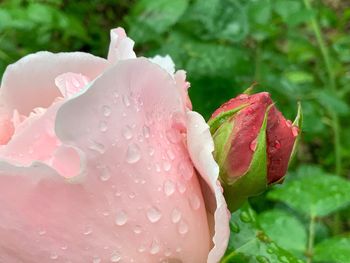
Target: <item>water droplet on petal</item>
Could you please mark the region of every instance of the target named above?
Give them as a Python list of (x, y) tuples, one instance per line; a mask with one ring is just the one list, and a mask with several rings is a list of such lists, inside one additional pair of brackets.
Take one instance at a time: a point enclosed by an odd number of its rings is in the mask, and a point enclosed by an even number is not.
[(134, 228), (134, 230), (133, 230), (135, 234), (140, 234), (142, 231), (142, 227), (138, 225), (137, 224)]
[(90, 235), (93, 231), (91, 226), (86, 226), (86, 227), (83, 233), (85, 235)]
[(299, 128), (295, 126), (293, 126), (292, 129), (292, 133), (294, 137), (297, 137), (299, 134)]
[(182, 137), (178, 130), (172, 129), (171, 129), (166, 132), (166, 136), (169, 142), (175, 144), (179, 143), (182, 139)]
[(147, 217), (151, 223), (154, 223), (160, 220), (161, 216), (162, 216), (160, 210), (155, 207), (150, 207), (152, 208), (148, 209), (147, 213)]
[(132, 193), (128, 193), (130, 194), (128, 195), (130, 199), (134, 199), (136, 195), (134, 192), (130, 192)]
[(153, 156), (155, 152), (155, 149), (153, 147), (149, 147), (148, 151), (150, 156)]
[(115, 218), (115, 224), (119, 226), (122, 226), (126, 224), (128, 219), (127, 214), (126, 215), (125, 211), (121, 210), (122, 211), (118, 211)]
[(107, 117), (109, 117), (111, 114), (111, 108), (110, 107), (105, 105), (105, 106), (102, 107), (102, 111), (104, 116)]
[(104, 182), (109, 180), (111, 176), (110, 173), (107, 168), (102, 168), (100, 172), (100, 180)]
[(150, 136), (150, 128), (149, 127), (145, 125), (143, 128), (143, 134), (145, 138), (149, 138)]
[(237, 97), (237, 98), (241, 100), (246, 99), (250, 98), (248, 97), (250, 96), (246, 94), (242, 94)]
[(277, 140), (274, 142), (274, 148), (278, 150), (279, 149), (281, 148), (281, 142)]
[(42, 236), (46, 234), (46, 230), (43, 229), (38, 232), (40, 236)]
[(110, 261), (113, 262), (119, 262), (121, 259), (121, 255), (117, 252), (113, 252), (113, 254), (111, 256)]
[(250, 148), (251, 151), (255, 152), (257, 147), (257, 139), (254, 139), (250, 144), (249, 148)]
[(178, 232), (182, 235), (186, 234), (188, 232), (189, 228), (186, 222), (185, 221), (181, 221), (178, 226)]
[(105, 151), (106, 150), (104, 145), (103, 144), (92, 140), (91, 142), (91, 146), (90, 144), (89, 149), (97, 152), (101, 154), (103, 154)]
[(177, 188), (179, 192), (179, 193), (183, 194), (186, 190), (186, 185), (183, 183), (179, 181), (178, 183), (177, 181)]
[(181, 220), (182, 214), (180, 210), (176, 208), (174, 208), (171, 214), (171, 219), (173, 223), (177, 223)]
[(179, 163), (178, 168), (178, 172), (184, 179), (189, 180), (191, 179), (194, 173), (194, 169), (192, 165), (189, 161), (183, 161)]
[(164, 161), (163, 164), (163, 170), (167, 172), (171, 170), (171, 163), (168, 161)]
[(160, 249), (160, 246), (157, 240), (154, 239), (152, 242), (150, 249), (150, 254), (154, 255), (158, 253), (159, 253)]
[(129, 140), (130, 139), (133, 137), (133, 133), (132, 128), (128, 125), (124, 127), (122, 131), (122, 133), (125, 139)]
[(291, 128), (293, 124), (292, 125), (292, 121), (288, 120), (286, 120), (286, 123), (287, 127)]
[(199, 197), (195, 194), (191, 194), (189, 198), (189, 201), (191, 206), (194, 210), (198, 210), (200, 207), (200, 201)]
[(170, 180), (166, 180), (164, 183), (163, 189), (166, 196), (171, 196), (175, 191), (175, 186), (174, 182)]
[(107, 123), (105, 121), (101, 121), (99, 124), (99, 128), (101, 132), (106, 132), (108, 129)]
[(129, 107), (130, 105), (130, 101), (128, 96), (126, 95), (124, 95), (123, 98), (123, 102), (126, 107)]
[(93, 257), (93, 259), (92, 263), (101, 263), (102, 262), (101, 258), (97, 257)]
[(139, 253), (140, 252), (141, 253), (145, 251), (146, 249), (146, 247), (142, 245), (138, 248)]
[(133, 143), (129, 145), (128, 148), (126, 156), (126, 159), (127, 163), (132, 164), (137, 162), (141, 159), (141, 155), (139, 146), (136, 144)]
[(57, 253), (53, 252), (52, 254), (51, 252), (50, 259), (55, 260), (59, 259), (58, 258), (58, 257)]
[(175, 155), (173, 151), (170, 149), (169, 148), (166, 152), (168, 157), (169, 157), (170, 160), (174, 160), (175, 159)]

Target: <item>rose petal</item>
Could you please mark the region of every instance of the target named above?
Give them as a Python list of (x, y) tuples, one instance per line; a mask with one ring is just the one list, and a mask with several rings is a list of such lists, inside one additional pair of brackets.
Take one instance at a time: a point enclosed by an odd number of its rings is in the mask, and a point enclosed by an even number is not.
[[(212, 155), (214, 148), (214, 144), (210, 132), (209, 127), (201, 115), (193, 111), (187, 113), (188, 121), (188, 138), (187, 142), (189, 151), (194, 165), (210, 188), (211, 193), (205, 193), (210, 195), (214, 192), (216, 204), (212, 212), (216, 212), (212, 215), (214, 217), (215, 229), (215, 234), (213, 238), (214, 246), (210, 252), (208, 258), (208, 263), (215, 263), (220, 261), (226, 250), (230, 234), (229, 225), (229, 214), (225, 200), (223, 196), (222, 189), (218, 182), (219, 168)], [(210, 205), (210, 201), (205, 203)], [(208, 210), (212, 210), (210, 206)]]
[(17, 109), (20, 114), (28, 115), (35, 107), (49, 107), (56, 97), (60, 96), (60, 92), (55, 84), (55, 78), (61, 74), (68, 72), (80, 73), (92, 80), (101, 73), (106, 68), (107, 64), (106, 60), (89, 54), (80, 52), (68, 53), (59, 53), (55, 54), (48, 52), (39, 52), (24, 57), (15, 63), (7, 67), (2, 80), (0, 92), (0, 99), (9, 112), (13, 110)]
[(55, 83), (56, 85), (59, 89), (63, 96), (63, 97), (68, 98), (72, 97), (74, 95), (83, 89), (90, 81), (87, 77), (81, 74), (73, 73), (70, 72), (62, 74), (55, 78)]
[(174, 75), (175, 71), (175, 65), (173, 61), (169, 55), (164, 56), (156, 55), (155, 57), (148, 59), (152, 62), (160, 66), (164, 69), (172, 76)]
[[(164, 260), (184, 262), (205, 262), (210, 248), (210, 238), (205, 208), (198, 179), (195, 175), (185, 143), (185, 138), (179, 122), (185, 117), (184, 106), (173, 79), (157, 66), (145, 59), (135, 59), (118, 62), (92, 83), (90, 88), (79, 96), (71, 99), (60, 108), (56, 121), (56, 130), (63, 143), (67, 146), (77, 147), (85, 153), (86, 163), (86, 175), (80, 184), (68, 184), (61, 180), (55, 180), (57, 173), (51, 169), (43, 169), (36, 175), (35, 167), (3, 169), (0, 178), (0, 211), (7, 211), (0, 215), (0, 254), (4, 262), (14, 263), (21, 261), (29, 262), (46, 261), (56, 259), (60, 262), (91, 262), (100, 260), (104, 262), (116, 261), (153, 262)], [(39, 176), (45, 172), (44, 178)]]
[(110, 35), (111, 41), (110, 43), (108, 55), (108, 60), (110, 63), (114, 63), (120, 60), (122, 60), (136, 58), (136, 54), (133, 50), (134, 45), (134, 41), (132, 39), (128, 38), (123, 28), (118, 27), (118, 28), (110, 30)]

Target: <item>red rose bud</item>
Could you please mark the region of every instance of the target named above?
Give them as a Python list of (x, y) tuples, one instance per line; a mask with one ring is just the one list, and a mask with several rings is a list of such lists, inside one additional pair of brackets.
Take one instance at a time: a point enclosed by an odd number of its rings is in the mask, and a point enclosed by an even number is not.
[(294, 123), (284, 118), (282, 114), (278, 111), (267, 92), (252, 94), (254, 95), (243, 94), (227, 102), (214, 112), (208, 123), (214, 140), (215, 146), (214, 156), (220, 167), (220, 179), (223, 185), (225, 196), (231, 211), (233, 211), (250, 196), (254, 196), (266, 190), (267, 186), (276, 183), (281, 182), (286, 173), (291, 158), (295, 150), (297, 140), (300, 133), (301, 119), (301, 108), (299, 104), (298, 114)]

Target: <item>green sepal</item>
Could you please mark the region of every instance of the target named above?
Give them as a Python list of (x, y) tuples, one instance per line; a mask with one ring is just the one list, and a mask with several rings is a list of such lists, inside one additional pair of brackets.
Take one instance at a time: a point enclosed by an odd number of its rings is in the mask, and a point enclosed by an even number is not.
[(208, 122), (208, 126), (209, 124), (211, 134), (213, 135), (220, 126), (235, 114), (241, 110), (242, 109), (249, 105), (250, 104), (243, 104), (243, 105), (231, 110), (223, 112), (217, 115), (215, 118), (211, 119)]
[(228, 182), (222, 179), (228, 177), (220, 174), (220, 178), (223, 183), (224, 193), (225, 198), (227, 202), (229, 210), (232, 212), (236, 210), (251, 196), (257, 195), (266, 190), (267, 188), (267, 146), (266, 133), (268, 113), (272, 105), (270, 105), (266, 111), (263, 122), (261, 128), (257, 137), (257, 146), (250, 165), (246, 173), (237, 179), (232, 182)]
[(229, 150), (231, 145), (230, 140), (229, 142), (233, 129), (234, 121), (232, 120), (233, 121), (228, 121), (223, 123), (216, 131), (212, 137), (213, 137), (214, 142), (215, 146), (215, 150), (213, 154), (215, 159), (218, 164), (220, 168), (220, 174), (223, 170), (223, 166), (227, 156)]
[(243, 94), (252, 95), (254, 91), (253, 91), (255, 86), (259, 84), (257, 82), (253, 82), (250, 87), (247, 88), (243, 93)]
[(300, 140), (301, 136), (300, 135), (302, 131), (303, 118), (303, 114), (301, 104), (302, 103), (298, 102), (298, 108), (297, 115), (293, 123), (293, 126), (297, 126), (299, 129), (299, 133), (294, 143), (291, 155), (289, 161), (288, 166), (292, 162), (296, 153)]

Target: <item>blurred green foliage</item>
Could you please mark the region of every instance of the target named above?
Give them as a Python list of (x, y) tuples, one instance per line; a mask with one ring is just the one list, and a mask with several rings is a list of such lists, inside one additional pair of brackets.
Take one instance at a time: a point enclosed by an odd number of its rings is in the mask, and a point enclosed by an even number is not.
[[(289, 118), (294, 119), (298, 101), (302, 101), (304, 116), (303, 139), (291, 174), (285, 184), (260, 197), (255, 198), (250, 202), (259, 215), (254, 215), (254, 225), (250, 224), (249, 240), (250, 248), (239, 249), (243, 236), (233, 230), (228, 253), (237, 260), (224, 262), (296, 262), (285, 250), (293, 253), (295, 257), (308, 262), (350, 262), (350, 211), (349, 207), (350, 143), (350, 103), (350, 1), (332, 0), (208, 0), (143, 0), (71, 1), (57, 0), (37, 1), (5, 0), (0, 3), (0, 77), (7, 66), (26, 54), (46, 49), (54, 52), (79, 50), (105, 57), (109, 42), (109, 29), (122, 25), (135, 41), (138, 54), (147, 56), (170, 54), (178, 68), (187, 70), (191, 85), (190, 94), (195, 109), (207, 118), (219, 105), (247, 88), (255, 81), (259, 84), (255, 90), (269, 90), (280, 110)], [(276, 242), (276, 255), (259, 254), (257, 250), (269, 246), (271, 238)], [(243, 208), (239, 213), (251, 211), (251, 208)], [(235, 214), (232, 222), (237, 225), (245, 222), (235, 221)], [(263, 230), (269, 237), (261, 238)], [(259, 257), (251, 257), (255, 250)]]

